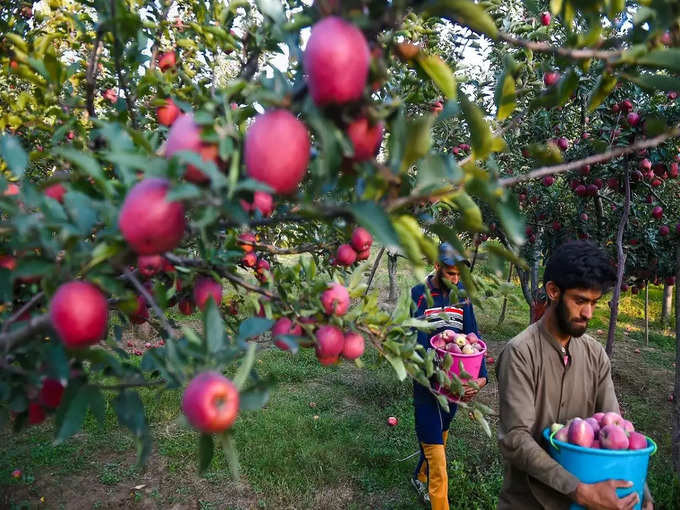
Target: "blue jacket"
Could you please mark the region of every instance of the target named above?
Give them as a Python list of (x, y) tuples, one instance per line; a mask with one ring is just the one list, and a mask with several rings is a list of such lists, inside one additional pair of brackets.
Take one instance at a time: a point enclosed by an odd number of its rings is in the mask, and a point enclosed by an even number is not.
[[(430, 337), (448, 328), (464, 334), (474, 332), (480, 339), (477, 323), (472, 304), (467, 300), (451, 305), (449, 301), (449, 291), (444, 293), (439, 289), (434, 287), (432, 283), (433, 275), (429, 275), (424, 283), (417, 285), (411, 289), (411, 297), (415, 307), (411, 316), (420, 318), (437, 323), (437, 329), (428, 331), (418, 331), (418, 342), (427, 349), (432, 347), (429, 342)], [(433, 299), (433, 307), (428, 307), (425, 291), (425, 284), (430, 289), (430, 293)], [(479, 377), (488, 378), (487, 372), (486, 361), (482, 360)], [(461, 290), (465, 289), (460, 281), (457, 286)], [(441, 318), (442, 311), (446, 315), (446, 319)]]

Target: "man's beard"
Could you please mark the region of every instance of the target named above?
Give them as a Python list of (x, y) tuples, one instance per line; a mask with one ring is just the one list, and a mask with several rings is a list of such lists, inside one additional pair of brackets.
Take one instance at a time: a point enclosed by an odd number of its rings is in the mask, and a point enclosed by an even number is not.
[(574, 325), (569, 318), (568, 311), (564, 303), (562, 295), (560, 296), (557, 305), (557, 325), (562, 332), (573, 337), (579, 337), (583, 335), (587, 328), (587, 321), (585, 325), (581, 326)]

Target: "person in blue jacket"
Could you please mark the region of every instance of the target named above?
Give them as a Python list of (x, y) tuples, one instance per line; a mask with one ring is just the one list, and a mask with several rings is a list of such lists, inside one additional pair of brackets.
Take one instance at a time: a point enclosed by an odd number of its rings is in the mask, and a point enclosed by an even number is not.
[[(428, 331), (418, 331), (418, 342), (427, 349), (431, 348), (429, 341), (430, 337), (449, 328), (463, 334), (474, 332), (479, 338), (479, 333), (473, 307), (468, 299), (461, 300), (445, 282), (464, 291), (460, 276), (459, 264), (470, 264), (448, 242), (439, 245), (439, 255), (434, 272), (427, 276), (426, 281), (412, 288), (411, 295), (414, 305), (412, 316), (434, 322), (436, 329)], [(421, 500), (430, 503), (432, 510), (448, 510), (448, 480), (445, 450), (449, 427), (457, 409), (457, 404), (450, 403), (448, 412), (440, 407), (436, 398), (428, 388), (414, 381), (413, 394), (416, 433), (420, 446), (420, 457), (411, 481)], [(475, 380), (479, 389), (487, 384), (487, 372), (485, 360), (481, 366), (479, 377)], [(466, 383), (462, 400), (466, 402), (474, 398), (479, 390)], [(426, 297), (426, 285), (434, 302), (429, 306)]]

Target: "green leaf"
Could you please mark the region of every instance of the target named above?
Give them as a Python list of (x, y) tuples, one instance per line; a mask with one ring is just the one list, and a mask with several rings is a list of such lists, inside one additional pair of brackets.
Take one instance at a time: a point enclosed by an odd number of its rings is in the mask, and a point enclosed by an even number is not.
[(624, 75), (624, 78), (636, 84), (647, 91), (654, 92), (661, 90), (662, 91), (676, 91), (680, 90), (680, 78), (673, 76), (662, 74), (642, 74), (637, 76)]
[(0, 139), (0, 157), (6, 162), (7, 166), (16, 178), (22, 178), (28, 163), (29, 159), (18, 138), (12, 135), (5, 134)]
[(393, 368), (394, 369), (399, 380), (402, 381), (407, 377), (406, 369), (402, 358), (386, 353), (385, 355), (386, 359), (390, 362)]
[(665, 48), (667, 49), (654, 50), (636, 59), (637, 64), (649, 67), (660, 68), (676, 71), (680, 71), (680, 48)]
[(24, 257), (19, 258), (17, 266), (13, 276), (18, 277), (24, 277), (22, 278), (37, 276), (43, 276), (51, 274), (54, 270), (54, 263), (35, 257)]
[(588, 111), (591, 112), (595, 110), (609, 95), (616, 85), (617, 82), (617, 78), (605, 72), (599, 77), (596, 85), (590, 95), (588, 103)]
[(242, 392), (239, 396), (239, 412), (244, 411), (252, 411), (260, 409), (268, 402), (270, 394), (269, 389), (265, 387), (258, 387)]
[(114, 400), (114, 408), (118, 418), (119, 424), (129, 429), (134, 435), (136, 439), (138, 451), (138, 463), (143, 464), (151, 451), (151, 438), (146, 419), (143, 404), (137, 391), (126, 389), (119, 393)]
[(388, 216), (380, 206), (374, 202), (360, 202), (351, 204), (349, 208), (355, 219), (359, 225), (370, 231), (376, 241), (388, 247), (395, 247), (399, 246), (399, 239), (395, 230)]
[(425, 7), (426, 16), (437, 15), (451, 20), (463, 25), (467, 26), (474, 31), (485, 34), (494, 39), (498, 36), (498, 29), (490, 15), (485, 11), (483, 7), (468, 0), (439, 0), (428, 2)]
[(463, 215), (457, 220), (456, 225), (459, 230), (478, 231), (484, 230), (484, 226), (481, 209), (479, 207), (471, 197), (464, 191), (459, 191), (451, 198)]
[(80, 430), (83, 424), (91, 398), (93, 397), (93, 390), (99, 391), (91, 386), (85, 385), (80, 387), (73, 399), (69, 402), (54, 443), (59, 444)]
[(434, 190), (461, 183), (464, 176), (454, 157), (449, 154), (439, 153), (437, 154), (430, 154), (424, 157), (419, 164), (416, 179), (416, 188), (425, 189), (430, 187)]
[(491, 252), (496, 254), (506, 260), (508, 260), (517, 266), (521, 267), (526, 269), (528, 267), (526, 261), (516, 254), (509, 250), (503, 246), (496, 244), (491, 243), (486, 246), (487, 250)]
[(71, 218), (76, 224), (82, 234), (89, 235), (97, 220), (97, 212), (92, 200), (86, 195), (82, 193), (74, 191), (69, 191), (64, 197), (64, 205)]
[(474, 407), (473, 411), (473, 415), (475, 419), (482, 427), (486, 435), (490, 438), (492, 437), (492, 433), (489, 424), (480, 410)]
[(281, 1), (277, 0), (257, 0), (257, 4), (260, 11), (264, 14), (268, 16), (273, 20), (278, 23), (285, 21), (285, 17)]
[(516, 209), (506, 202), (497, 202), (494, 207), (497, 215), (500, 221), (506, 236), (513, 244), (518, 245), (522, 244), (524, 241), (524, 232), (525, 226), (522, 218)]
[(244, 340), (256, 337), (268, 330), (273, 326), (274, 321), (270, 319), (258, 317), (251, 317), (240, 323), (238, 337), (239, 340)]
[(410, 120), (407, 125), (406, 142), (403, 159), (401, 164), (400, 171), (405, 172), (414, 163), (428, 153), (432, 144), (432, 125), (434, 120), (434, 116), (430, 114), (426, 114), (414, 119)]
[(207, 351), (210, 354), (214, 354), (224, 349), (225, 343), (225, 325), (221, 315), (217, 306), (213, 300), (209, 298), (204, 315), (205, 342)]
[(239, 391), (241, 390), (247, 379), (254, 363), (257, 344), (249, 341), (246, 354), (239, 367), (233, 380), (233, 382)]
[(220, 442), (226, 459), (230, 468), (231, 473), (234, 480), (238, 480), (240, 476), (240, 466), (238, 458), (238, 452), (234, 441), (232, 432), (229, 430), (217, 435), (216, 437)]
[(417, 59), (417, 62), (423, 70), (448, 99), (456, 99), (456, 80), (454, 75), (447, 63), (437, 55), (432, 55), (424, 56), (421, 51)]
[(199, 441), (199, 473), (203, 474), (209, 466), (212, 460), (214, 453), (214, 445), (213, 436), (209, 434), (201, 434)]
[(473, 151), (473, 159), (487, 159), (493, 148), (493, 136), (481, 110), (477, 105), (469, 101), (466, 95), (460, 91), (459, 94), (459, 101), (465, 118), (468, 124), (469, 130), (471, 134), (471, 143)]
[(110, 243), (105, 241), (97, 244), (92, 252), (92, 258), (89, 263), (85, 266), (84, 271), (88, 271), (93, 267), (103, 262), (111, 259), (111, 258), (125, 249), (125, 245), (121, 242), (114, 242)]
[(516, 108), (516, 96), (515, 79), (506, 69), (501, 75), (495, 90), (495, 100), (497, 108), (497, 120), (505, 120)]
[(54, 149), (54, 153), (61, 156), (70, 161), (83, 170), (88, 176), (92, 177), (99, 186), (109, 194), (111, 194), (113, 190), (112, 185), (104, 175), (102, 170), (97, 160), (89, 154), (84, 153), (72, 148), (65, 148), (63, 147)]
[(400, 323), (403, 328), (411, 327), (426, 331), (429, 331), (438, 327), (431, 322), (414, 318), (410, 318)]
[(276, 338), (277, 341), (281, 342), (287, 346), (290, 353), (293, 354), (297, 354), (299, 347), (298, 339), (302, 338), (297, 336), (291, 335), (278, 335)]

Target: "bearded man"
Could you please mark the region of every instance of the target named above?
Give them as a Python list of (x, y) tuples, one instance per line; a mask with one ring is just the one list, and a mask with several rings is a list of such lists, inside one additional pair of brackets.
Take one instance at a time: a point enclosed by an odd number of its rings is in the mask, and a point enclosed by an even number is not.
[[(623, 480), (610, 480), (592, 484), (582, 483), (548, 455), (541, 433), (554, 422), (563, 423), (574, 417), (588, 417), (597, 412), (620, 412), (611, 376), (610, 361), (602, 345), (585, 333), (598, 301), (617, 279), (607, 254), (593, 243), (585, 241), (570, 241), (558, 247), (547, 262), (544, 274), (544, 286), (549, 302), (543, 317), (507, 343), (498, 358), (497, 367), (500, 419), (498, 434), (500, 449), (505, 461), (504, 483), (499, 497), (498, 510), (566, 510), (574, 503), (596, 510), (629, 510), (639, 503), (639, 495), (635, 491), (619, 499), (615, 490), (629, 488), (633, 483)], [(653, 510), (652, 498), (645, 485), (642, 509)]]

